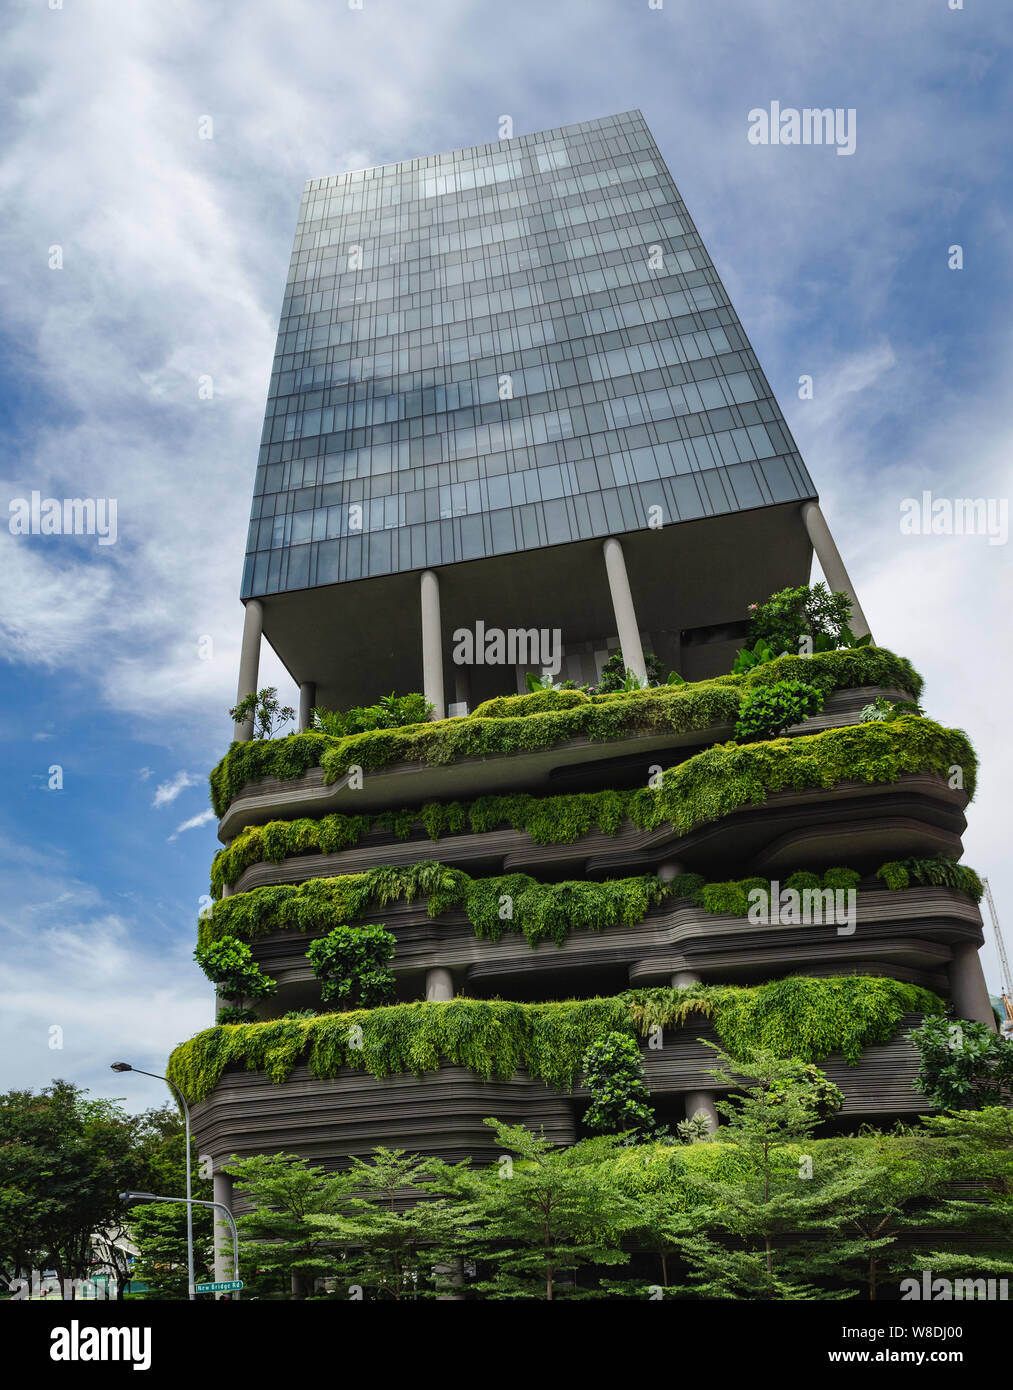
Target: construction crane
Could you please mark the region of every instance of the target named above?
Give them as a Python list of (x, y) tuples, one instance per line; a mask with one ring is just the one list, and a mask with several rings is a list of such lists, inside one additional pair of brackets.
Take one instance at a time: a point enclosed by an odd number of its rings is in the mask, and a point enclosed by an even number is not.
[(1011, 975), (1009, 962), (988, 878), (984, 877), (982, 881), (984, 892), (988, 906), (1000, 962), (1002, 981), (1002, 996), (1004, 1011), (1006, 1016), (1005, 1023), (1001, 1031), (1007, 1036), (1013, 1035), (1013, 979)]

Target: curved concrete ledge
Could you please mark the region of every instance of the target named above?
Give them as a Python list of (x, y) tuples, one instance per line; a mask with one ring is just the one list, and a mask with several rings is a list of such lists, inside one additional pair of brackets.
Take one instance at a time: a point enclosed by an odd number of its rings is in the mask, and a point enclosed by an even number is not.
[[(538, 750), (463, 759), (440, 765), (400, 763), (364, 775), (362, 788), (349, 788), (347, 776), (325, 787), (321, 768), (310, 768), (301, 777), (289, 780), (270, 778), (245, 785), (230, 804), (219, 824), (218, 839), (227, 844), (246, 826), (274, 819), (291, 819), (303, 816), (319, 817), (335, 811), (356, 814), (418, 804), (431, 800), (449, 801), (505, 792), (549, 790), (550, 776), (562, 769), (670, 750), (694, 749), (731, 738), (732, 725), (714, 725), (682, 733), (635, 732), (615, 741), (600, 742), (579, 738)], [(909, 698), (904, 692), (882, 687), (863, 687), (833, 692), (820, 714), (787, 731), (790, 737), (858, 723), (861, 707), (879, 696), (896, 701)]]
[[(343, 1167), (349, 1155), (367, 1155), (377, 1144), (430, 1154), (455, 1162), (474, 1154), (478, 1162), (492, 1161), (498, 1152), (491, 1130), (481, 1122), (487, 1115), (543, 1129), (547, 1139), (571, 1144), (578, 1135), (577, 1122), (588, 1097), (580, 1085), (571, 1092), (557, 1092), (521, 1073), (507, 1081), (482, 1081), (464, 1068), (448, 1066), (418, 1077), (402, 1074), (383, 1079), (348, 1069), (333, 1079), (318, 1080), (300, 1063), (286, 1081), (275, 1085), (264, 1073), (228, 1070), (207, 1100), (193, 1107), (194, 1130), (200, 1152), (212, 1155), (216, 1170), (233, 1156), (290, 1152), (329, 1168)], [(919, 1057), (903, 1034), (921, 1020), (908, 1014), (891, 1042), (866, 1048), (857, 1067), (850, 1067), (836, 1054), (818, 1064), (846, 1095), (842, 1117), (893, 1115), (912, 1116), (932, 1109), (913, 1087)], [(711, 1027), (666, 1030), (661, 1050), (644, 1050), (646, 1080), (654, 1102), (677, 1104), (687, 1092), (713, 1089), (714, 1053), (698, 1039), (718, 1041)]]
[(833, 788), (773, 793), (761, 806), (744, 808), (680, 837), (670, 824), (645, 832), (627, 821), (614, 837), (596, 831), (568, 844), (537, 845), (527, 833), (510, 829), (446, 836), (434, 842), (421, 830), (404, 842), (385, 832), (370, 831), (356, 846), (336, 853), (293, 856), (278, 863), (261, 862), (247, 866), (233, 887), (235, 893), (266, 885), (359, 872), (378, 865), (402, 865), (435, 860), (479, 875), (518, 871), (551, 877), (612, 877), (648, 871), (671, 858), (715, 878), (726, 877), (731, 863), (741, 875), (868, 859), (873, 852), (879, 860), (937, 854), (959, 860), (967, 793), (950, 789), (943, 778), (927, 774), (906, 774), (892, 784), (842, 783)]

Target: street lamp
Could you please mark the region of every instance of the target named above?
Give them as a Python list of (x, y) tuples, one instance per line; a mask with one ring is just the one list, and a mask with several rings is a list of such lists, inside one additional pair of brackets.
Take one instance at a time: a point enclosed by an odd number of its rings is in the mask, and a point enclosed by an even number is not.
[(180, 1089), (165, 1076), (148, 1072), (121, 1061), (111, 1064), (111, 1069), (117, 1072), (135, 1072), (164, 1081), (174, 1091), (182, 1106), (185, 1118), (186, 1160), (187, 1243), (189, 1300), (195, 1301), (196, 1297), (195, 1287), (192, 1212), (191, 1138), (189, 1107)]
[[(226, 1204), (213, 1201), (167, 1197), (143, 1191), (128, 1191), (119, 1194), (121, 1201), (147, 1201), (181, 1203), (187, 1202), (189, 1212), (196, 1205), (217, 1209), (223, 1212), (231, 1228), (233, 1247), (233, 1256), (232, 1277), (235, 1282), (239, 1280), (238, 1250), (238, 1232), (232, 1212)], [(237, 1291), (237, 1301), (240, 1296)]]

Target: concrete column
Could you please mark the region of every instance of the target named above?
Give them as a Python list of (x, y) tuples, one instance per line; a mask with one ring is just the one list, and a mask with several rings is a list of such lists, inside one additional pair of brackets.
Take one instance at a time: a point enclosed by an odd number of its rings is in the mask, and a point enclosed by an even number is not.
[(956, 1017), (986, 1023), (995, 1031), (995, 1016), (989, 999), (978, 948), (972, 942), (960, 942), (952, 945), (952, 956), (948, 971), (951, 997)]
[(603, 544), (607, 575), (616, 621), (618, 637), (625, 667), (633, 670), (642, 681), (646, 681), (646, 667), (621, 543), (615, 537), (609, 537)]
[(706, 1091), (694, 1091), (686, 1093), (684, 1097), (685, 1109), (685, 1118), (690, 1119), (699, 1111), (703, 1111), (707, 1115), (709, 1130), (712, 1134), (717, 1131), (719, 1124), (719, 1116), (715, 1106), (713, 1093)]
[(435, 967), (428, 970), (426, 974), (426, 1001), (444, 1001), (452, 999), (454, 995), (453, 979), (450, 971), (443, 967)]
[(434, 705), (433, 719), (442, 719), (446, 717), (444, 689), (442, 642), (438, 575), (432, 570), (424, 570), (420, 582), (423, 665), (423, 689), (425, 698)]
[(673, 973), (671, 977), (671, 988), (678, 989), (701, 983), (701, 978), (699, 974), (691, 970), (681, 970)]
[(455, 670), (455, 702), (461, 704), (467, 704), (470, 710), (471, 702), (471, 672), (469, 667), (464, 665), (456, 665)]
[[(214, 1282), (224, 1282), (233, 1278), (233, 1254), (231, 1232), (230, 1228), (219, 1211), (213, 1210), (214, 1222)], [(233, 1187), (233, 1180), (228, 1174), (216, 1169), (213, 1173), (213, 1200), (224, 1204), (232, 1211)]]
[(667, 861), (658, 867), (657, 876), (660, 880), (667, 882), (672, 880), (683, 872), (683, 865), (675, 861)]
[(831, 591), (847, 593), (851, 601), (851, 628), (857, 638), (871, 632), (848, 573), (818, 503), (809, 501), (802, 505), (802, 518), (821, 568)]
[(299, 693), (299, 713), (298, 732), (304, 732), (311, 727), (312, 711), (316, 701), (316, 687), (315, 682), (301, 682)]
[[(257, 693), (260, 651), (263, 627), (263, 608), (261, 602), (251, 598), (246, 603), (236, 704), (241, 703), (248, 695)], [(254, 718), (252, 714), (246, 720), (234, 724), (234, 741), (251, 741), (254, 731)]]

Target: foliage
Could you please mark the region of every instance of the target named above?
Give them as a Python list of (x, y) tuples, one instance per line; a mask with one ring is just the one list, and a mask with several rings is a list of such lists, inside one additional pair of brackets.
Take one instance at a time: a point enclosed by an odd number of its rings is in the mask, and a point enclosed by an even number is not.
[(652, 1024), (681, 1027), (701, 1014), (709, 1018), (728, 1055), (745, 1058), (762, 1048), (809, 1063), (839, 1051), (849, 1063), (856, 1064), (865, 1045), (890, 1041), (905, 1013), (941, 1012), (943, 1005), (935, 995), (914, 985), (880, 977), (852, 976), (824, 978), (794, 977), (748, 988), (729, 985), (695, 985), (680, 989), (635, 990), (615, 997), (531, 1003), (496, 1000), (409, 1001), (380, 1008), (206, 1029), (173, 1051), (167, 1075), (194, 1101), (206, 1099), (228, 1065), (266, 1072), (276, 1082), (284, 1081), (298, 1062), (307, 1061), (314, 1076), (333, 1077), (346, 1065), (378, 1076), (434, 1071), (444, 1064), (465, 1067), (484, 1080), (510, 1078), (520, 1069), (558, 1089), (572, 1089), (589, 1045), (608, 1032), (646, 1036)]
[(331, 711), (324, 708), (313, 708), (313, 728), (331, 737), (338, 737), (381, 729), (388, 729), (423, 724), (431, 718), (435, 706), (420, 693), (414, 692), (400, 696), (392, 692), (371, 706), (351, 708), (345, 711)]
[(639, 1046), (628, 1034), (612, 1031), (592, 1043), (582, 1060), (585, 1083), (591, 1095), (591, 1103), (584, 1116), (584, 1124), (590, 1131), (608, 1134), (647, 1133), (655, 1127), (655, 1119), (643, 1073), (643, 1059)]
[[(787, 679), (805, 680), (826, 695), (837, 689), (876, 685), (908, 690), (917, 698), (923, 684), (908, 662), (881, 648), (865, 649), (823, 653), (809, 657), (785, 656), (740, 676), (730, 675), (704, 681), (561, 701), (560, 697), (582, 696), (580, 691), (542, 691), (533, 696), (503, 697), (506, 713), (496, 714), (497, 701), (486, 702), (471, 716), (394, 728), (379, 728), (336, 738), (315, 730), (271, 742), (256, 740), (234, 744), (210, 775), (212, 804), (219, 818), (245, 785), (268, 777), (291, 780), (313, 766), (322, 766), (327, 784), (339, 779), (353, 764), (372, 771), (403, 760), (438, 766), (463, 757), (480, 757), (541, 749), (578, 737), (611, 742), (643, 732), (687, 732), (735, 724), (742, 693)], [(523, 701), (544, 702), (531, 707)]]
[[(571, 843), (595, 829), (616, 836), (627, 819), (642, 829), (655, 829), (668, 821), (683, 835), (747, 806), (762, 804), (770, 793), (787, 789), (828, 788), (847, 780), (887, 784), (910, 772), (930, 772), (948, 778), (954, 765), (961, 767), (966, 791), (973, 797), (976, 766), (974, 751), (962, 731), (947, 730), (927, 719), (908, 718), (885, 724), (860, 725), (749, 745), (724, 744), (711, 747), (666, 771), (655, 786), (629, 791), (611, 790), (540, 797), (525, 792), (481, 797), (471, 802), (431, 803), (387, 817), (399, 837), (407, 839), (418, 826), (435, 842), (444, 834), (481, 833), (506, 826), (528, 833), (537, 844)], [(348, 817), (336, 813), (314, 822), (306, 818), (249, 827), (213, 861), (212, 888), (219, 893), (224, 883), (233, 883), (250, 863), (318, 849), (326, 854), (355, 843), (373, 826), (371, 816)]]
[(924, 711), (920, 704), (910, 701), (900, 701), (892, 702), (882, 697), (877, 697), (874, 701), (862, 707), (860, 714), (860, 722), (883, 722), (900, 717), (905, 714), (924, 715)]
[(252, 717), (254, 738), (258, 740), (271, 740), (278, 737), (283, 727), (295, 718), (295, 710), (289, 706), (280, 706), (276, 687), (268, 687), (247, 696), (228, 712), (234, 723), (241, 724)]
[(824, 701), (822, 691), (802, 681), (786, 680), (770, 686), (760, 687), (748, 693), (742, 702), (735, 728), (735, 738), (742, 743), (776, 737), (792, 726), (800, 724), (812, 714), (822, 710)]
[(811, 638), (814, 651), (831, 650), (844, 645), (854, 645), (854, 639), (847, 643), (851, 604), (849, 597), (841, 592), (830, 593), (824, 582), (812, 586), (804, 585), (776, 592), (761, 604), (750, 605), (750, 638), (754, 643), (761, 639), (777, 652), (799, 653), (803, 637)]
[(967, 893), (977, 902), (981, 900), (984, 890), (981, 880), (974, 870), (968, 866), (940, 857), (911, 858), (904, 861), (893, 861), (883, 864), (877, 871), (877, 875), (890, 890), (905, 890), (914, 882), (922, 885), (943, 886)]
[(737, 653), (732, 668), (732, 675), (740, 675), (772, 661), (779, 655), (762, 638), (758, 638), (752, 647), (742, 648)]
[(921, 1062), (916, 1085), (939, 1108), (979, 1109), (985, 1107), (1013, 1104), (1013, 1040), (1000, 1038), (987, 1024), (967, 1020), (955, 1021), (942, 1018), (926, 1018), (919, 1027), (907, 1034), (919, 1049)]
[(395, 989), (394, 976), (388, 965), (395, 952), (396, 938), (381, 925), (365, 925), (354, 927), (339, 925), (311, 944), (306, 954), (318, 978), (322, 981), (321, 1000), (326, 1005), (338, 1003), (350, 1008), (371, 1008), (386, 1002), (393, 996)]
[(235, 937), (224, 936), (195, 948), (194, 957), (208, 978), (220, 987), (224, 996), (240, 1000), (238, 1007), (245, 1012), (242, 1000), (262, 998), (276, 991), (277, 983), (264, 974), (252, 955), (249, 944)]
[(657, 686), (663, 683), (663, 669), (660, 661), (654, 653), (647, 652), (643, 653), (646, 673), (646, 682), (642, 683), (632, 670), (626, 667), (621, 648), (605, 661), (605, 663), (595, 692), (600, 694), (644, 688), (648, 686)]

